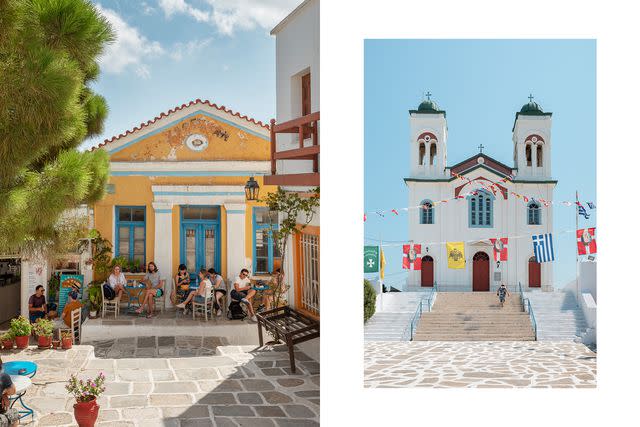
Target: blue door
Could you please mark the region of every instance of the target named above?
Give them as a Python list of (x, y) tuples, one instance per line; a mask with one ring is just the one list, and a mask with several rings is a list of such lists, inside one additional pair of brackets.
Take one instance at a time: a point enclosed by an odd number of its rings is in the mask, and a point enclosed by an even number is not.
[(186, 265), (191, 277), (192, 285), (197, 284), (197, 273), (202, 268), (208, 269), (214, 267), (216, 271), (220, 271), (220, 239), (219, 206), (189, 206), (181, 208), (181, 263)]

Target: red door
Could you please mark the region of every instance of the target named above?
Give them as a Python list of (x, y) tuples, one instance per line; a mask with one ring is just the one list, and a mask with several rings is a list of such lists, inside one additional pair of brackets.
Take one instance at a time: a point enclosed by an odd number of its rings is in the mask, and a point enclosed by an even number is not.
[(479, 252), (474, 255), (473, 260), (473, 282), (472, 286), (474, 291), (490, 291), (489, 262), (489, 258), (487, 254), (483, 252)]
[(541, 264), (535, 261), (535, 257), (531, 257), (528, 262), (529, 268), (529, 287), (541, 287)]
[(421, 266), (421, 287), (433, 287), (434, 283), (434, 265), (433, 258), (429, 256), (422, 257)]

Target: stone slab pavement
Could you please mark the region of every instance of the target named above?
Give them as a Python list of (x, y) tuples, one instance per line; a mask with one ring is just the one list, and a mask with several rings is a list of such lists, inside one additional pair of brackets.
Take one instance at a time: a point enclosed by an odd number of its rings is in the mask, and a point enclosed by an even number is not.
[[(98, 399), (101, 407), (97, 426), (179, 427), (220, 426), (319, 426), (319, 364), (303, 353), (296, 352), (296, 374), (291, 374), (285, 345), (268, 345), (259, 349), (255, 346), (231, 346), (211, 337), (141, 337), (99, 342), (93, 345), (78, 345), (69, 350), (38, 350), (33, 347), (20, 351), (2, 352), (3, 361), (18, 360), (33, 360), (39, 365), (38, 372), (33, 381), (34, 385), (25, 396), (26, 403), (35, 409), (37, 414), (35, 420), (25, 419), (23, 424), (39, 426), (73, 426), (73, 400), (65, 390), (65, 385), (71, 373), (78, 373), (81, 379), (95, 376), (103, 371), (107, 378), (105, 394)], [(154, 349), (154, 353), (144, 358), (142, 349)], [(133, 355), (121, 350), (126, 347), (133, 350)], [(184, 350), (192, 351), (187, 355)]]
[(531, 342), (513, 341), (481, 342), (412, 342), (365, 342), (364, 382), (365, 388), (385, 388), (427, 387), (442, 388), (512, 388), (523, 387), (546, 388), (596, 388), (596, 353), (582, 344), (569, 342), (535, 341)]

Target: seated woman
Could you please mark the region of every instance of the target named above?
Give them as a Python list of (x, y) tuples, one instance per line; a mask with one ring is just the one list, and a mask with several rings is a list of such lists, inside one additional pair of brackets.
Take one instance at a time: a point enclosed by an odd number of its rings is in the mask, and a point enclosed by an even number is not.
[(212, 283), (213, 288), (215, 292), (216, 304), (215, 308), (216, 310), (217, 316), (222, 316), (222, 299), (227, 292), (224, 281), (221, 275), (219, 275), (216, 271), (212, 268), (208, 270), (209, 278)]
[(141, 306), (135, 313), (141, 314), (146, 304), (147, 307), (147, 318), (152, 317), (155, 310), (155, 304), (154, 297), (162, 297), (164, 292), (163, 287), (163, 283), (160, 277), (156, 264), (153, 261), (148, 263), (147, 272), (142, 281), (146, 286)]
[(0, 426), (5, 427), (18, 427), (20, 416), (17, 409), (11, 407), (9, 397), (16, 394), (16, 388), (12, 381), (11, 377), (2, 370), (2, 361), (0, 357)]
[(198, 303), (204, 303), (207, 292), (212, 289), (212, 285), (209, 279), (207, 270), (203, 268), (200, 271), (198, 275), (200, 279), (200, 283), (198, 289), (190, 292), (185, 301), (181, 303), (176, 305), (177, 308), (185, 308), (186, 304), (190, 303), (192, 300)]
[(29, 319), (30, 323), (35, 323), (37, 319), (41, 318), (45, 318), (47, 314), (47, 308), (46, 299), (44, 293), (44, 288), (42, 285), (38, 285), (35, 290), (35, 294), (31, 295), (28, 302), (29, 312)]
[(171, 300), (173, 304), (177, 304), (180, 300), (181, 303), (186, 297), (188, 295), (190, 282), (190, 274), (188, 273), (186, 265), (180, 264), (178, 268), (178, 272), (174, 279), (176, 288), (172, 291)]
[(111, 274), (108, 279), (108, 284), (113, 290), (116, 295), (116, 299), (121, 299), (122, 295), (125, 291), (126, 279), (124, 273), (122, 273), (120, 265), (115, 265)]

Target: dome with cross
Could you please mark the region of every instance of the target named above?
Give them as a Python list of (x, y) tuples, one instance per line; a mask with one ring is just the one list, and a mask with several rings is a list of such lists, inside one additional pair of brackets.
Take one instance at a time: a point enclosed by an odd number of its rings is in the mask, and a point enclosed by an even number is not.
[(520, 113), (525, 114), (543, 114), (544, 112), (539, 104), (533, 101), (533, 95), (529, 95), (529, 102), (523, 105), (520, 111)]
[(425, 94), (427, 99), (422, 101), (419, 106), (417, 110), (411, 110), (414, 112), (425, 114), (433, 114), (444, 113), (444, 110), (441, 110), (437, 103), (431, 99), (431, 94), (432, 93), (428, 92)]

